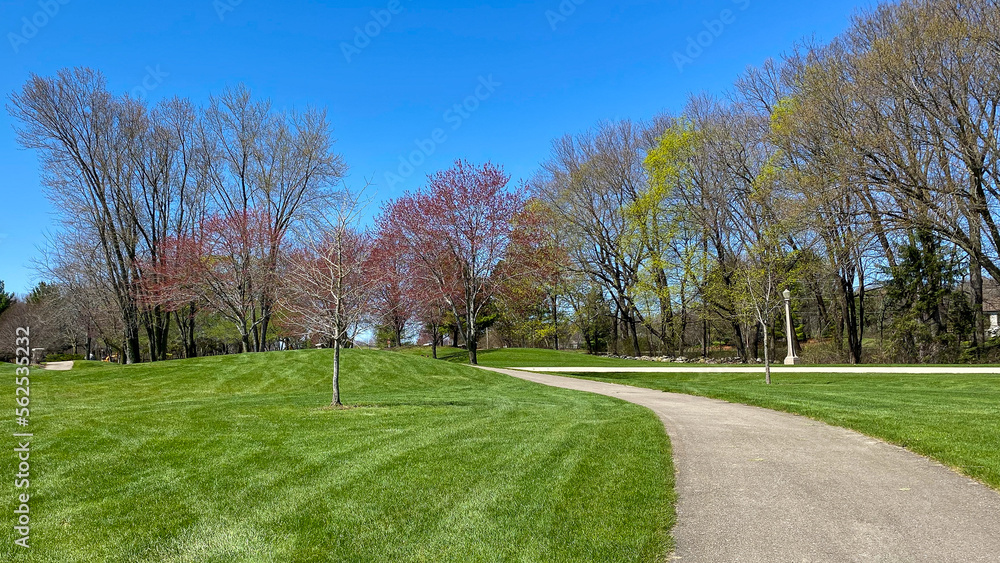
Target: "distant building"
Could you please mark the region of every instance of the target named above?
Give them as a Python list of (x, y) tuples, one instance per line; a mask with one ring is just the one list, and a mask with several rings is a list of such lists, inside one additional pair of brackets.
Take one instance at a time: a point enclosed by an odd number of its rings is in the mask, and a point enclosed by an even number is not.
[(991, 337), (996, 337), (1000, 336), (1000, 285), (990, 280), (984, 280), (983, 297), (983, 312), (989, 324), (987, 330), (987, 334)]

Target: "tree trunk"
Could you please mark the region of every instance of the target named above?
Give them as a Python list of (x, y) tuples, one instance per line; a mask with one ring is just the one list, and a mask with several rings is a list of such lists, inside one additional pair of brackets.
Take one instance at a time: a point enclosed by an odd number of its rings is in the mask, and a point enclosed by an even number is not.
[(157, 339), (157, 347), (158, 355), (156, 359), (160, 361), (167, 361), (169, 342), (170, 318), (169, 313), (165, 313), (159, 305), (154, 308), (154, 334)]
[(469, 339), (468, 344), (468, 349), (470, 364), (473, 365), (478, 365), (477, 343), (475, 339)]
[(687, 328), (687, 301), (685, 297), (685, 285), (683, 281), (682, 282), (680, 293), (681, 302), (680, 317), (677, 339), (678, 348), (678, 356), (685, 357), (686, 341), (685, 335)]
[(272, 306), (271, 299), (269, 298), (263, 301), (261, 306), (262, 316), (260, 327), (260, 340), (259, 351), (263, 351), (267, 349), (267, 340), (271, 317), (272, 319)]
[(342, 406), (340, 395), (339, 382), (340, 368), (341, 346), (340, 338), (334, 338), (334, 367), (332, 381), (332, 406), (338, 407)]
[(707, 318), (702, 320), (702, 358), (708, 358), (709, 354), (709, 324)]
[(257, 352), (261, 352), (260, 327), (256, 310), (255, 308), (252, 313), (252, 334), (253, 338), (252, 342), (253, 346), (252, 351)]
[(633, 319), (629, 319), (627, 328), (630, 330), (632, 338), (632, 342), (634, 350), (635, 356), (641, 356), (642, 354), (638, 336), (637, 331), (637, 322)]
[(147, 347), (150, 359), (153, 363), (158, 360), (158, 344), (159, 340), (156, 335), (155, 328), (152, 322), (149, 322), (148, 315), (144, 315), (145, 321), (145, 329), (147, 336)]
[(741, 324), (739, 321), (734, 320), (731, 322), (735, 337), (734, 339), (736, 343), (738, 356), (742, 363), (749, 363), (750, 360)]
[(764, 344), (765, 379), (766, 385), (771, 385), (771, 359), (769, 347), (770, 344), (768, 335), (769, 329), (768, 325), (762, 323)]
[(466, 344), (469, 356), (470, 365), (478, 365), (478, 358), (477, 354), (478, 342), (478, 337), (477, 330), (478, 326), (476, 321), (475, 314), (470, 310), (467, 314)]
[(127, 315), (125, 330), (125, 352), (120, 360), (127, 364), (135, 364), (141, 362), (141, 357), (139, 331), (138, 320), (134, 313)]
[(970, 285), (972, 292), (972, 305), (974, 317), (974, 337), (973, 342), (976, 347), (978, 357), (981, 343), (985, 342), (985, 318), (983, 309), (984, 299), (984, 284), (982, 272), (982, 266), (979, 260), (970, 257)]
[(619, 338), (618, 335), (618, 330), (619, 318), (620, 316), (618, 311), (616, 311), (615, 314), (614, 322), (611, 323), (611, 353), (616, 356), (619, 356), (618, 343)]
[(842, 314), (846, 328), (849, 352), (849, 359), (852, 364), (856, 365), (861, 363), (862, 347), (860, 329), (859, 325), (861, 321), (858, 317), (856, 305), (856, 298), (852, 280), (847, 280), (846, 276), (840, 276), (840, 281), (842, 308)]
[(438, 359), (437, 352), (437, 347), (439, 335), (438, 334), (438, 327), (435, 323), (431, 325), (432, 335), (432, 359)]
[[(670, 326), (675, 328), (674, 317), (671, 301), (671, 294), (668, 279), (665, 272), (662, 268), (658, 268), (656, 274), (656, 282), (660, 313), (660, 336), (661, 350), (664, 354), (670, 347), (670, 343), (667, 342), (668, 334), (670, 334)], [(683, 280), (680, 288), (682, 303), (683, 297), (684, 287)], [(649, 347), (652, 349), (652, 342)]]
[(974, 342), (977, 352), (977, 359), (980, 355), (980, 344), (985, 342), (986, 336), (985, 318), (983, 309), (984, 297), (983, 266), (979, 256), (982, 252), (982, 218), (981, 213), (986, 210), (985, 197), (983, 189), (982, 171), (980, 169), (973, 177), (973, 205), (968, 216), (968, 227), (971, 246), (969, 269), (970, 273), (970, 286), (973, 298), (974, 332)]
[(189, 309), (187, 319), (187, 326), (185, 342), (185, 356), (188, 358), (194, 358), (198, 356), (198, 352), (195, 333), (196, 327), (197, 304), (193, 302), (189, 304)]
[(865, 278), (862, 272), (859, 276), (859, 287), (857, 293), (858, 312), (857, 313), (859, 321), (858, 336), (859, 347), (858, 356), (858, 363), (863, 362), (863, 344), (865, 335), (866, 321), (866, 303)]
[(551, 298), (552, 306), (552, 318), (553, 326), (554, 344), (554, 348), (557, 352), (560, 348), (559, 344), (558, 323), (558, 309), (557, 298), (554, 293)]

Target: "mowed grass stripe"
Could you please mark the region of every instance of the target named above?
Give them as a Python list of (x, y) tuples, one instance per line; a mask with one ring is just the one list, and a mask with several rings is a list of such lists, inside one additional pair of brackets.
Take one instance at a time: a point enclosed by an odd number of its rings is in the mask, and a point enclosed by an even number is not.
[[(550, 388), (467, 367), (389, 353), (352, 350), (345, 353), (343, 391), (351, 410), (328, 411), (331, 355), (324, 351), (261, 354), (124, 367), (85, 364), (70, 372), (34, 372), (32, 387), (32, 550), (29, 558), (6, 544), (0, 548), (0, 561), (658, 561), (670, 548), (668, 530), (673, 521), (672, 470), (669, 447), (662, 425), (650, 411), (614, 399)], [(4, 455), (0, 468), (13, 476), (14, 459)], [(0, 367), (12, 396), (13, 368)], [(5, 489), (11, 500), (17, 492), (9, 479)]]

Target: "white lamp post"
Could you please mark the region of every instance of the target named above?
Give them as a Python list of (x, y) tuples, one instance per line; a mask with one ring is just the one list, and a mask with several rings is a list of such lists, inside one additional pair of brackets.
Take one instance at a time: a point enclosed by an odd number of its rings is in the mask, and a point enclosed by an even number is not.
[(795, 354), (794, 347), (792, 318), (790, 305), (791, 301), (791, 291), (787, 289), (782, 293), (785, 301), (786, 321), (786, 332), (788, 351), (784, 363), (786, 365), (795, 365), (799, 363), (799, 359)]

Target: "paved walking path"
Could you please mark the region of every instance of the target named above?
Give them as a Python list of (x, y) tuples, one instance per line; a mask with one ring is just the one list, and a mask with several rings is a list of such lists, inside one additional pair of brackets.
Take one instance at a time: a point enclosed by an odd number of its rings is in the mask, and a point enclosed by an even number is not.
[(68, 371), (72, 370), (73, 366), (73, 361), (66, 361), (64, 362), (49, 362), (44, 365), (44, 369), (54, 371)]
[(661, 418), (671, 438), (677, 472), (678, 518), (673, 534), (678, 544), (674, 560), (694, 563), (945, 562), (1000, 562), (1000, 494), (931, 460), (858, 433), (794, 415), (710, 399), (606, 383), (495, 368), (497, 372), (547, 385), (608, 395), (648, 407)]
[[(841, 367), (819, 366), (813, 367), (776, 365), (772, 367), (772, 373), (826, 373), (849, 374), (1000, 374), (1000, 367), (985, 367), (901, 366), (897, 367), (877, 366), (859, 366)], [(687, 364), (668, 364), (645, 367), (534, 367), (515, 368), (521, 371), (551, 373), (727, 373), (764, 373), (764, 367)]]

